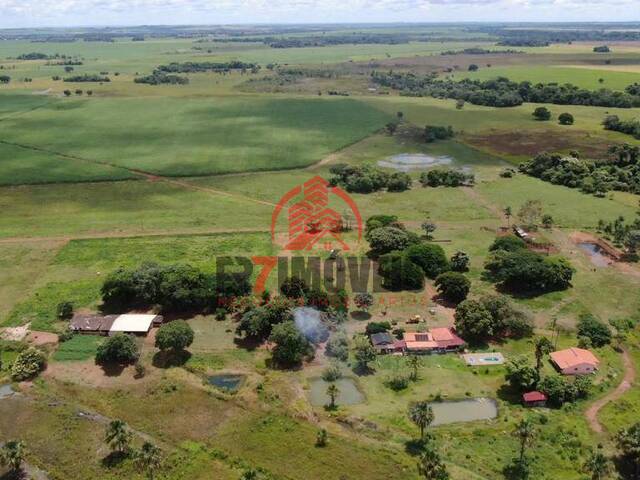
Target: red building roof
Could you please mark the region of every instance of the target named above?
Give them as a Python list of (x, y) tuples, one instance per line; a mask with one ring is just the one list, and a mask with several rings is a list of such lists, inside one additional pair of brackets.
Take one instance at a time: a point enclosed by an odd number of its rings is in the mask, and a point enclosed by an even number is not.
[(523, 399), (525, 403), (538, 402), (547, 401), (547, 397), (544, 393), (537, 391), (531, 391), (533, 392), (528, 392), (524, 394), (523, 395)]

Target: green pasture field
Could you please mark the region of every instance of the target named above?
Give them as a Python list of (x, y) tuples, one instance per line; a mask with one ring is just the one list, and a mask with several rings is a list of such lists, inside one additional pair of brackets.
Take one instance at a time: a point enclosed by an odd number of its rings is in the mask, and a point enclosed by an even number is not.
[(607, 70), (593, 66), (593, 69), (552, 66), (547, 67), (538, 65), (532, 66), (488, 67), (480, 63), (479, 70), (472, 72), (458, 72), (452, 75), (455, 80), (466, 78), (474, 80), (487, 80), (499, 77), (506, 77), (513, 81), (529, 81), (533, 83), (556, 83), (561, 84), (570, 83), (582, 88), (593, 90), (604, 88), (621, 91), (638, 80), (638, 73)]
[(251, 96), (240, 96), (236, 98), (182, 99), (160, 98), (67, 100), (58, 102), (21, 116), (5, 119), (0, 140), (47, 149), (54, 152), (77, 156), (88, 161), (101, 162), (171, 176), (206, 175), (257, 170), (272, 170), (302, 167), (315, 163), (333, 151), (358, 140), (381, 128), (390, 119), (388, 115), (365, 104), (349, 99), (275, 99)]

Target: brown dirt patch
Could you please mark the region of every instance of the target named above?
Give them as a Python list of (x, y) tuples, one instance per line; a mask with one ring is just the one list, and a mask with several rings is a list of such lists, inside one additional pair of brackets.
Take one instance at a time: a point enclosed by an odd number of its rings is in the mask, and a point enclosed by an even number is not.
[(602, 158), (607, 156), (608, 149), (612, 142), (584, 131), (558, 131), (554, 130), (526, 131), (504, 131), (492, 130), (480, 135), (465, 135), (465, 141), (475, 147), (495, 153), (516, 156), (533, 156), (541, 152), (547, 151), (554, 152), (558, 151), (579, 150), (586, 158)]
[(26, 340), (30, 343), (36, 346), (51, 345), (55, 345), (59, 342), (58, 335), (47, 332), (43, 332), (33, 331), (28, 334)]
[(107, 371), (100, 366), (95, 364), (93, 360), (77, 362), (53, 362), (49, 364), (44, 374), (45, 377), (52, 378), (59, 381), (74, 384), (93, 387), (108, 388), (120, 388), (133, 385), (138, 385), (142, 383), (149, 383), (160, 376), (156, 368), (148, 367), (145, 377), (138, 379), (134, 378), (135, 371), (133, 366), (129, 366), (121, 370), (116, 371)]

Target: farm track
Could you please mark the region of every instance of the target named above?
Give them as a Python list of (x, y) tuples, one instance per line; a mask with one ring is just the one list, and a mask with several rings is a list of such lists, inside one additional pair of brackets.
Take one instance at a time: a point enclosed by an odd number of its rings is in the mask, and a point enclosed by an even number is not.
[(624, 349), (622, 355), (625, 371), (625, 373), (622, 381), (614, 391), (593, 403), (585, 413), (590, 428), (596, 433), (603, 433), (604, 430), (597, 417), (599, 412), (603, 408), (609, 403), (617, 400), (632, 387), (636, 374), (633, 360), (626, 349)]

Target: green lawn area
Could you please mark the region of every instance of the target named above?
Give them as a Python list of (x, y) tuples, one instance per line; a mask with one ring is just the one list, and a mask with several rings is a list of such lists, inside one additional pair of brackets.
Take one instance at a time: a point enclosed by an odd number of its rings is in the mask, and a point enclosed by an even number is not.
[[(367, 136), (380, 128), (390, 119), (388, 115), (364, 103), (350, 99), (278, 99), (254, 96), (191, 98), (115, 98), (69, 99), (57, 102), (30, 113), (4, 120), (0, 140), (38, 147), (95, 161), (171, 176), (205, 175), (234, 172), (286, 169), (308, 166), (334, 151)], [(35, 182), (39, 173), (34, 170), (30, 176)], [(69, 178), (74, 170), (74, 165), (69, 163)]]
[(98, 345), (105, 340), (105, 337), (88, 335), (75, 335), (69, 340), (60, 344), (57, 350), (52, 356), (53, 360), (62, 362), (67, 361), (81, 361), (88, 360), (95, 357)]

